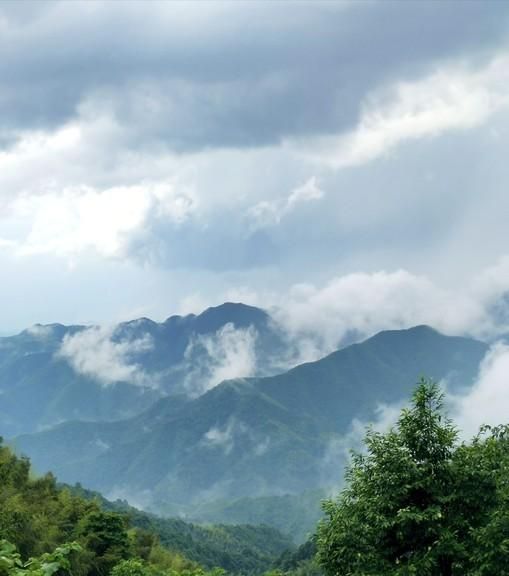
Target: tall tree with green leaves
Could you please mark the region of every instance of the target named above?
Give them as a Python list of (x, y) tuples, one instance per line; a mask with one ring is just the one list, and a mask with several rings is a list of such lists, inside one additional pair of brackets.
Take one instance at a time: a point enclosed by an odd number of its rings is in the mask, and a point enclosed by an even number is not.
[(368, 430), (365, 441), (366, 453), (354, 455), (346, 477), (348, 485), (337, 500), (324, 502), (326, 518), (318, 527), (318, 559), (327, 576), (397, 576), (401, 575), (438, 576), (481, 576), (509, 574), (509, 455), (508, 428), (485, 429), (469, 444), (459, 444), (454, 424), (444, 415), (442, 394), (437, 384), (423, 379), (415, 391), (410, 408), (403, 410), (395, 427), (385, 434)]

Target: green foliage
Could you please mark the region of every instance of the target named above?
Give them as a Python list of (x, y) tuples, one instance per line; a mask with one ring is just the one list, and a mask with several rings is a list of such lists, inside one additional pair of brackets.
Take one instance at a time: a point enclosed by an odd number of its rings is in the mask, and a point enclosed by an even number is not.
[(145, 564), (142, 560), (138, 559), (127, 559), (129, 560), (124, 560), (119, 563), (113, 568), (111, 572), (111, 576), (149, 576), (149, 572)]
[(442, 395), (436, 384), (423, 379), (414, 393), (411, 409), (403, 410), (395, 428), (384, 434), (369, 430), (366, 436), (366, 454), (355, 454), (347, 476), (347, 487), (336, 501), (325, 501), (324, 507), (327, 517), (318, 527), (318, 560), (328, 576), (347, 576), (417, 575), (422, 576), (488, 576), (509, 574), (509, 433), (507, 427), (485, 428), (471, 443), (458, 445), (455, 427), (443, 414)]
[(198, 565), (189, 565), (186, 567), (165, 567), (164, 569), (159, 565), (150, 565), (138, 559), (129, 559), (121, 562), (112, 569), (111, 576), (224, 576), (225, 571), (219, 568), (214, 569), (210, 571), (206, 571)]
[(94, 559), (88, 573), (92, 576), (106, 576), (121, 559), (127, 559), (130, 554), (130, 545), (127, 532), (126, 519), (118, 514), (97, 510), (88, 514), (78, 522), (77, 532), (86, 549), (93, 553)]
[(31, 477), (29, 460), (14, 455), (0, 440), (0, 537), (15, 544), (23, 561), (59, 549), (65, 542), (77, 541), (82, 549), (72, 557), (73, 576), (106, 576), (116, 569), (131, 570), (144, 568), (152, 576), (174, 576), (178, 575), (201, 576), (218, 573), (213, 571), (219, 566), (233, 574), (261, 574), (271, 566), (275, 558), (291, 545), (291, 541), (273, 529), (266, 526), (197, 526), (178, 519), (163, 519), (137, 510), (122, 502), (111, 503), (96, 493), (85, 490), (79, 486), (74, 488), (58, 486), (51, 474), (37, 479)]
[[(72, 571), (75, 576), (106, 576), (124, 561), (132, 561), (131, 566), (141, 561), (159, 574), (166, 574), (165, 570), (171, 569), (173, 575), (192, 569), (196, 570), (199, 566), (176, 553), (162, 548), (156, 535), (141, 529), (129, 529), (129, 518), (127, 514), (103, 510), (98, 499), (88, 500), (66, 488), (58, 487), (53, 476), (47, 475), (41, 478), (31, 478), (29, 460), (15, 456), (0, 440), (0, 533), (2, 560), (0, 576), (4, 576), (7, 569), (9, 576), (22, 576), (23, 571), (38, 572), (37, 576), (50, 576), (52, 567), (61, 574), (70, 567), (68, 555), (71, 550), (76, 552), (72, 557)], [(77, 541), (76, 545), (63, 544), (70, 541)]]
[(51, 553), (44, 553), (38, 558), (31, 558), (26, 561), (22, 560), (21, 556), (18, 552), (15, 545), (6, 540), (0, 540), (0, 575), (5, 576), (52, 576), (57, 573), (61, 575), (70, 573), (71, 569), (70, 554), (81, 551), (81, 547), (75, 542), (58, 547)]
[[(220, 566), (231, 574), (260, 574), (266, 571), (285, 550), (294, 548), (292, 541), (273, 528), (263, 525), (198, 525), (175, 518), (163, 518), (135, 509), (122, 500), (111, 502), (101, 497), (99, 493), (84, 489), (81, 485), (70, 488), (73, 493), (87, 499), (100, 502), (103, 509), (125, 514), (129, 521), (130, 525), (136, 528), (135, 536), (137, 549), (136, 555), (146, 560), (147, 543), (143, 544), (143, 540), (155, 535), (160, 543), (175, 554), (181, 554), (187, 559), (209, 569)], [(190, 569), (189, 564), (181, 569)]]
[(260, 574), (269, 568), (277, 557), (286, 549), (293, 547), (290, 539), (282, 536), (279, 532), (266, 526), (234, 525), (201, 526), (188, 523), (178, 519), (165, 519), (131, 509), (129, 515), (132, 525), (151, 531), (157, 534), (162, 545), (209, 569), (220, 566), (232, 574)]

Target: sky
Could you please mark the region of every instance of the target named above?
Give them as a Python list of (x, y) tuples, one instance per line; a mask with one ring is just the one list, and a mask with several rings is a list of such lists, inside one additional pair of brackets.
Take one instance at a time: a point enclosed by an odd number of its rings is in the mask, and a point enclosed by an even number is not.
[(509, 330), (509, 2), (399, 2), (370, 0), (335, 2), (0, 2), (0, 270), (1, 334), (13, 333), (36, 323), (110, 323), (146, 315), (156, 320), (233, 300), (270, 308), (290, 330), (319, 332), (329, 347), (351, 331), (368, 334), (380, 329), (428, 323), (446, 332), (492, 338)]

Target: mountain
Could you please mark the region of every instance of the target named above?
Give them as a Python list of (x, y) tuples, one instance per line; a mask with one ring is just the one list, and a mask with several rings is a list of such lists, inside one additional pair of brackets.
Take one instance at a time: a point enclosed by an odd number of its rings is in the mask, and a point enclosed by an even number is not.
[(18, 434), (37, 431), (67, 420), (110, 421), (133, 416), (148, 408), (158, 399), (168, 395), (198, 395), (220, 380), (235, 374), (234, 358), (242, 357), (252, 375), (266, 375), (279, 370), (278, 360), (284, 355), (286, 345), (283, 334), (275, 328), (268, 314), (260, 309), (240, 304), (227, 303), (196, 315), (172, 316), (160, 324), (145, 318), (119, 324), (109, 328), (90, 326), (37, 325), (15, 336), (0, 338), (0, 396), (2, 403), (0, 414), (0, 435), (11, 437)]
[(451, 389), (471, 385), (488, 345), (472, 339), (445, 336), (426, 326), (419, 326), (412, 329), (382, 332), (364, 342), (346, 347), (316, 362), (305, 364), (279, 375), (225, 381), (197, 398), (163, 398), (148, 410), (131, 419), (107, 423), (68, 422), (43, 432), (17, 437), (16, 448), (29, 455), (38, 471), (53, 469), (64, 482), (79, 482), (110, 495), (122, 496), (158, 511), (173, 511), (209, 501), (297, 493), (339, 483), (347, 447), (345, 440), (351, 432), (354, 419), (367, 422), (376, 418), (378, 405), (397, 403), (408, 397), (420, 375), (424, 374), (437, 380), (446, 379)]

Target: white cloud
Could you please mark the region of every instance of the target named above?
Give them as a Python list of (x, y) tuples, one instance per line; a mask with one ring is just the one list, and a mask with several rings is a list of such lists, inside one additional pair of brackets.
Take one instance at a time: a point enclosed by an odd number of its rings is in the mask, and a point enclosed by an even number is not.
[(351, 132), (333, 137), (323, 137), (314, 141), (311, 148), (306, 142), (302, 146), (308, 156), (338, 169), (365, 164), (389, 152), (406, 141), (437, 136), (448, 131), (469, 129), (482, 124), (498, 111), (509, 105), (509, 56), (505, 54), (498, 56), (483, 68), (473, 71), (464, 66), (452, 65), (440, 69), (431, 75), (415, 81), (401, 81), (385, 91), (372, 93), (366, 100), (357, 125)]
[(149, 335), (130, 340), (123, 340), (118, 342), (113, 340), (113, 328), (97, 327), (90, 327), (74, 334), (65, 336), (56, 357), (65, 359), (77, 373), (94, 378), (105, 386), (111, 385), (118, 382), (125, 382), (143, 387), (156, 387), (156, 382), (148, 377), (139, 364), (133, 363), (132, 358), (134, 354), (149, 350), (153, 344)]
[(235, 329), (234, 324), (228, 323), (212, 335), (202, 335), (195, 338), (189, 343), (185, 353), (185, 362), (187, 373), (185, 380), (186, 391), (193, 396), (200, 395), (225, 380), (250, 376), (255, 373), (257, 362), (255, 346), (258, 332), (252, 327), (241, 329)]
[(84, 111), (78, 119), (52, 132), (30, 131), (20, 134), (16, 145), (0, 153), (0, 248), (20, 256), (43, 254), (71, 257), (87, 251), (93, 251), (103, 257), (125, 256), (130, 239), (145, 230), (150, 223), (157, 220), (178, 226), (196, 212), (199, 203), (191, 182), (179, 178), (175, 157), (160, 151), (131, 152), (125, 145), (123, 129), (111, 117), (87, 115)]
[(486, 269), (471, 284), (458, 289), (443, 289), (424, 276), (418, 276), (404, 270), (390, 272), (356, 273), (334, 278), (321, 288), (310, 284), (294, 285), (284, 298), (273, 297), (274, 308), (272, 312), (278, 323), (286, 329), (292, 337), (300, 337), (309, 354), (330, 352), (336, 348), (341, 341), (350, 337), (357, 339), (363, 338), (385, 329), (398, 329), (423, 324), (427, 324), (447, 334), (458, 335), (464, 334), (488, 340), (509, 331), (509, 305), (504, 299), (509, 293), (509, 258), (503, 258), (496, 266)]
[[(231, 416), (223, 426), (213, 426), (204, 434), (200, 445), (207, 447), (219, 448), (223, 451), (225, 455), (229, 455), (235, 446), (235, 442), (242, 438), (244, 442), (243, 449), (244, 453), (251, 452), (256, 456), (261, 457), (269, 450), (271, 443), (269, 436), (262, 437), (244, 423)], [(246, 442), (250, 445), (251, 449), (248, 451)]]
[[(229, 289), (226, 294), (228, 300), (239, 301), (268, 310), (276, 325), (287, 338), (286, 356), (272, 359), (282, 371), (297, 364), (315, 360), (347, 343), (364, 339), (382, 330), (407, 328), (421, 324), (426, 324), (446, 334), (471, 336), (488, 342), (509, 331), (509, 257), (505, 256), (495, 265), (480, 271), (473, 280), (454, 287), (445, 287), (423, 275), (417, 275), (403, 269), (392, 271), (361, 272), (332, 277), (323, 284), (295, 284), (283, 292), (243, 287)], [(208, 301), (203, 294), (196, 294), (193, 299), (197, 305)]]
[(105, 497), (112, 502), (118, 500), (125, 500), (132, 506), (140, 510), (149, 510), (153, 502), (153, 490), (142, 490), (138, 487), (134, 488), (124, 485), (116, 485), (109, 492), (105, 494)]
[(248, 211), (247, 215), (254, 228), (260, 228), (279, 224), (283, 218), (292, 212), (300, 204), (318, 200), (324, 196), (324, 192), (318, 185), (316, 176), (314, 176), (307, 180), (304, 184), (294, 189), (286, 199), (274, 200), (270, 201), (264, 200), (251, 207)]
[(218, 447), (222, 449), (227, 456), (230, 453), (234, 446), (233, 429), (234, 425), (231, 420), (223, 429), (216, 427), (212, 427), (205, 433), (202, 441), (203, 445), (211, 447)]
[(463, 437), (469, 439), (479, 431), (479, 427), (484, 424), (494, 425), (509, 424), (509, 345), (500, 342), (493, 345), (481, 364), (477, 381), (467, 393), (461, 396), (453, 397), (451, 402), (453, 419), (457, 425)]
[(286, 203), (286, 211), (289, 211), (294, 208), (297, 204), (321, 199), (324, 195), (324, 191), (320, 189), (317, 182), (317, 178), (313, 176), (302, 185), (293, 190), (289, 196)]
[(177, 193), (171, 183), (153, 183), (147, 182), (138, 185), (113, 187), (102, 190), (89, 187), (67, 188), (61, 191), (32, 196), (23, 196), (14, 200), (11, 206), (11, 214), (16, 220), (27, 223), (28, 233), (18, 241), (16, 252), (19, 255), (50, 253), (62, 256), (72, 256), (91, 249), (103, 256), (114, 257), (123, 255), (132, 234), (143, 229), (150, 217), (162, 217), (174, 223), (179, 223), (186, 219), (194, 209), (194, 200), (189, 196)]
[(17, 244), (16, 241), (11, 240), (3, 238), (0, 238), (0, 250), (3, 249), (13, 249), (17, 248)]
[(352, 334), (357, 337), (364, 337), (383, 329), (400, 328), (428, 322), (433, 325), (438, 316), (435, 311), (439, 307), (442, 311), (445, 295), (426, 278), (415, 276), (404, 270), (399, 270), (394, 272), (356, 273), (334, 278), (321, 288), (309, 284), (295, 285), (286, 297), (274, 311), (275, 319), (293, 335), (301, 335), (310, 338), (306, 345), (312, 355), (314, 343), (317, 352), (332, 352), (342, 340)]
[(211, 427), (204, 435), (201, 442), (205, 447), (216, 447), (222, 449), (225, 454), (226, 455), (230, 454), (234, 447), (236, 436), (242, 435), (248, 432), (248, 429), (242, 422), (238, 421), (234, 418), (230, 418), (222, 428), (218, 426)]

